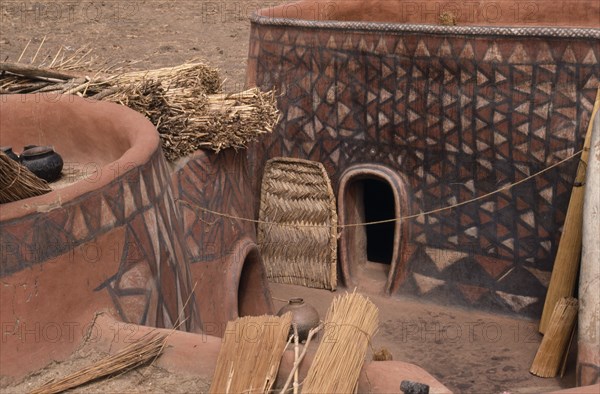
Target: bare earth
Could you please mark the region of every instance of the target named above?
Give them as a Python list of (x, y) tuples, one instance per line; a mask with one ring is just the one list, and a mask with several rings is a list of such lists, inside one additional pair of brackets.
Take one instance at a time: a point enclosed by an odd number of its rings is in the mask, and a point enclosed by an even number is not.
[[(175, 0), (153, 1), (131, 1), (127, 0), (83, 1), (39, 0), (32, 2), (3, 0), (0, 4), (1, 17), (0, 32), (0, 52), (2, 60), (17, 61), (23, 52), (21, 61), (38, 63), (45, 58), (53, 57), (60, 48), (68, 55), (83, 47), (88, 47), (96, 65), (116, 65), (126, 70), (156, 68), (180, 64), (197, 58), (220, 69), (222, 77), (227, 79), (224, 87), (226, 91), (238, 91), (244, 88), (250, 24), (246, 16), (257, 8), (272, 6), (284, 2), (280, 0), (251, 2), (226, 0), (216, 1), (187, 1)], [(513, 392), (535, 392), (569, 386), (573, 382), (574, 364), (570, 363), (564, 380), (535, 378), (527, 372), (540, 340), (535, 324), (531, 322), (418, 303), (413, 300), (401, 300), (373, 297), (380, 308), (381, 326), (372, 348), (386, 347), (395, 359), (419, 364), (455, 392), (497, 393), (507, 390)], [(206, 392), (208, 385), (189, 376), (174, 375), (155, 367), (149, 368), (86, 387), (83, 392)], [(88, 353), (74, 355), (64, 363), (52, 365), (31, 375), (19, 385), (7, 387), (1, 381), (2, 392), (26, 392), (52, 378), (88, 365), (103, 355)], [(334, 293), (303, 288), (274, 285), (275, 307), (284, 306), (281, 299), (299, 295), (316, 306), (323, 318)]]

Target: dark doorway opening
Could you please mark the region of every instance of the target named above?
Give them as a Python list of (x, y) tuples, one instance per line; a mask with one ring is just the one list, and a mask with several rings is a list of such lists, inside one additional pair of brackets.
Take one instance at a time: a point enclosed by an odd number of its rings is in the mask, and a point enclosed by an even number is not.
[[(363, 197), (364, 207), (364, 217), (366, 222), (374, 222), (391, 219), (395, 218), (395, 203), (393, 190), (387, 182), (376, 179), (371, 178), (362, 180)], [(394, 250), (395, 222), (384, 223), (371, 225), (366, 226), (366, 238), (367, 260), (371, 262), (391, 264)]]

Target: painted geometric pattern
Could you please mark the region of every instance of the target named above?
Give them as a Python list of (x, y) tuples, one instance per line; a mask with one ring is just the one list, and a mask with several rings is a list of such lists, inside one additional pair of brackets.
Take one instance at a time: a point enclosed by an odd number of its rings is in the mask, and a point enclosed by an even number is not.
[[(309, 31), (253, 24), (251, 42), (256, 42), (250, 61), (256, 65), (256, 84), (263, 89), (276, 88), (280, 94), (279, 105), (283, 116), (276, 132), (264, 139), (256, 154), (257, 163), (279, 155), (322, 161), (336, 186), (340, 175), (351, 164), (377, 162), (395, 169), (409, 178), (413, 203), (412, 212), (427, 211), (478, 197), (524, 178), (580, 150), (600, 78), (600, 49), (595, 40), (550, 38), (526, 39), (371, 33), (333, 30)], [(408, 265), (413, 274), (400, 290), (433, 298), (437, 294), (455, 293), (462, 303), (536, 316), (543, 301), (578, 160), (573, 160), (514, 188), (474, 203), (411, 220), (411, 247), (416, 248)], [(455, 256), (448, 267), (427, 270), (429, 247)]]
[(3, 222), (0, 231), (0, 243), (4, 250), (1, 277), (54, 258), (80, 245), (93, 244), (95, 239), (117, 227), (125, 226), (125, 239), (112, 250), (100, 253), (119, 253), (119, 270), (98, 287), (96, 291), (106, 290), (111, 295), (115, 308), (125, 322), (161, 327), (172, 327), (180, 316), (187, 319), (180, 329), (191, 330), (199, 324), (199, 318), (195, 302), (191, 296), (184, 311), (184, 304), (191, 292), (189, 268), (186, 263), (178, 235), (180, 223), (169, 183), (170, 177), (162, 152), (159, 148), (148, 162), (127, 172), (104, 187), (84, 195), (48, 213), (31, 215), (12, 222)]
[(184, 239), (190, 264), (217, 261), (234, 252), (237, 241), (245, 237), (255, 238), (256, 231), (253, 223), (216, 216), (201, 209), (202, 208), (217, 212), (222, 212), (235, 217), (253, 218), (256, 211), (252, 182), (245, 152), (238, 152), (231, 150), (225, 150), (216, 155), (198, 151), (178, 173), (174, 178), (178, 192), (178, 203), (182, 218)]

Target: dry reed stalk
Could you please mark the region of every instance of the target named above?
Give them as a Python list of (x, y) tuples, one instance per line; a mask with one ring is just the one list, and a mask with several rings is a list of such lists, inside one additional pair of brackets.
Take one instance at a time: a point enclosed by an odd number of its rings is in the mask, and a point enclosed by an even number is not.
[(19, 200), (44, 194), (50, 192), (51, 188), (45, 180), (39, 178), (28, 169), (10, 158), (2, 152), (0, 152), (0, 204)]
[(549, 323), (551, 314), (557, 301), (564, 297), (570, 297), (574, 294), (581, 253), (582, 243), (583, 213), (583, 206), (585, 191), (585, 170), (587, 166), (593, 126), (593, 120), (600, 107), (600, 89), (599, 89), (586, 134), (576, 177), (570, 198), (565, 220), (556, 256), (541, 318), (538, 332), (544, 334)]
[(569, 297), (559, 299), (555, 306), (549, 322), (548, 327), (530, 369), (530, 373), (542, 377), (554, 377), (558, 374), (574, 329), (578, 310), (578, 302), (575, 298)]
[(329, 340), (321, 342), (303, 385), (303, 393), (352, 393), (356, 388), (360, 372), (365, 360), (366, 352), (372, 337), (375, 333), (379, 324), (377, 307), (365, 297), (357, 293), (352, 293), (336, 297), (329, 309), (325, 321), (325, 330), (331, 329), (334, 337), (326, 335)]
[(116, 374), (121, 374), (145, 364), (160, 356), (164, 348), (167, 336), (155, 333), (148, 333), (134, 343), (124, 348), (116, 354), (103, 359), (91, 366), (78, 371), (56, 381), (51, 381), (34, 390), (29, 394), (46, 394), (59, 393), (83, 385), (101, 378)]
[(279, 317), (266, 315), (262, 316), (249, 316), (228, 322), (223, 339), (210, 389), (210, 393), (268, 393), (271, 389), (277, 376), (280, 362), (286, 345), (292, 318), (291, 312)]

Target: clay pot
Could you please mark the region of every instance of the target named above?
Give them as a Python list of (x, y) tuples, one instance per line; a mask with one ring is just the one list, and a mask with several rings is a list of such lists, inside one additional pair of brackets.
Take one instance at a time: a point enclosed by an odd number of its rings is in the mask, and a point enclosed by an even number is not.
[[(288, 312), (292, 312), (292, 324), (296, 324), (300, 341), (304, 341), (307, 339), (310, 329), (318, 326), (320, 322), (319, 314), (314, 307), (304, 302), (302, 298), (293, 298), (288, 301), (288, 304), (280, 309), (277, 315), (280, 316)], [(293, 332), (293, 326), (290, 330), (291, 335)]]
[(0, 147), (0, 150), (4, 153), (10, 158), (15, 161), (19, 161), (19, 158), (17, 154), (16, 154), (12, 151), (12, 147)]
[(54, 151), (53, 147), (47, 146), (40, 146), (28, 149), (22, 152), (20, 156), (21, 164), (25, 166), (38, 177), (50, 182), (57, 180), (60, 176), (63, 166), (63, 161), (60, 155)]
[(29, 144), (31, 145), (26, 145), (23, 147), (23, 151), (38, 147), (38, 145)]

